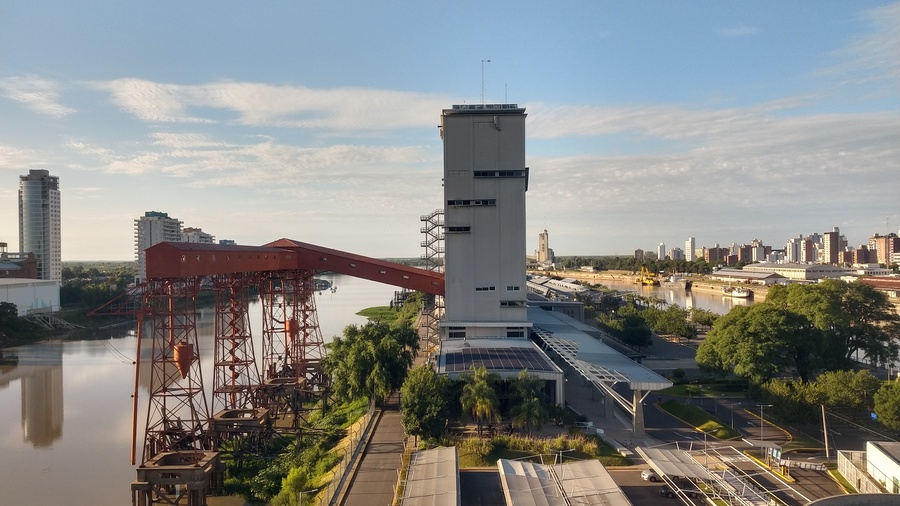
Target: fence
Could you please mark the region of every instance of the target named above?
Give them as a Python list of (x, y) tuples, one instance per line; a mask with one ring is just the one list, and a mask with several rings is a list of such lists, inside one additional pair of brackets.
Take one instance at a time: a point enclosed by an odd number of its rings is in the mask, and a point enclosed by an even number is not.
[(361, 444), (370, 430), (375, 413), (375, 402), (370, 402), (369, 408), (362, 418), (361, 423), (350, 425), (349, 442), (346, 451), (341, 461), (336, 468), (332, 479), (328, 486), (316, 496), (314, 503), (317, 506), (335, 506), (348, 477), (348, 472), (359, 457), (363, 445)]

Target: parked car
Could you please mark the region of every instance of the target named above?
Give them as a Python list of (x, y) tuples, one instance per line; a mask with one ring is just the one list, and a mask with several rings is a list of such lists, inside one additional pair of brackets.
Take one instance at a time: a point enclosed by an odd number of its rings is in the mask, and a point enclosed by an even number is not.
[(669, 498), (675, 497), (675, 492), (668, 486), (662, 486), (659, 490), (660, 495), (667, 497), (671, 497)]
[(659, 480), (659, 476), (653, 471), (649, 469), (641, 471), (641, 478), (646, 481), (655, 482)]

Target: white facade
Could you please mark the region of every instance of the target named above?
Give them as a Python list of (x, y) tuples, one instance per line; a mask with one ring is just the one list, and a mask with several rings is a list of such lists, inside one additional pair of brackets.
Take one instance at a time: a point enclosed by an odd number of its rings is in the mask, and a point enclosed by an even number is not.
[(665, 244), (662, 242), (658, 244), (657, 251), (657, 256), (658, 260), (664, 260), (666, 257), (666, 248)]
[(0, 301), (16, 304), (18, 311), (18, 317), (33, 313), (55, 312), (60, 310), (60, 285), (58, 281), (17, 278), (0, 278)]
[(889, 492), (895, 494), (900, 493), (900, 443), (881, 441), (877, 442), (871, 441), (866, 442), (866, 470), (869, 475)]
[(695, 237), (689, 237), (685, 242), (684, 250), (685, 256), (685, 260), (690, 262), (696, 260), (695, 245)]
[(181, 228), (182, 222), (174, 218), (170, 218), (167, 213), (148, 211), (141, 218), (134, 220), (135, 253), (137, 265), (137, 282), (146, 280), (146, 263), (145, 250), (150, 247), (161, 242), (182, 242)]
[(761, 264), (752, 264), (744, 266), (743, 270), (751, 272), (772, 272), (777, 273), (793, 281), (812, 281), (820, 279), (836, 279), (848, 274), (848, 270), (840, 266), (823, 264), (790, 264), (788, 263), (780, 264), (759, 263)]
[(20, 177), (18, 196), (19, 234), (19, 251), (23, 253), (33, 252), (37, 261), (37, 279), (61, 281), (61, 204), (58, 177), (51, 176), (47, 170), (30, 170), (28, 175)]
[(441, 338), (496, 337), (512, 337), (527, 338), (528, 321), (526, 307), (525, 250), (525, 193), (527, 188), (528, 170), (525, 164), (525, 110), (508, 104), (460, 105), (443, 111), (441, 130), (444, 145), (445, 297), (445, 317), (441, 323)]
[(214, 236), (205, 232), (198, 228), (186, 227), (181, 232), (181, 242), (191, 243), (214, 244), (216, 240)]

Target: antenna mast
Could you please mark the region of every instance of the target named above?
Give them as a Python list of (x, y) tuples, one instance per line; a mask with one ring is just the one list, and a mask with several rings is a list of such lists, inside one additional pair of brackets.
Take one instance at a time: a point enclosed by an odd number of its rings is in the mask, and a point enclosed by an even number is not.
[(484, 64), (487, 62), (491, 62), (491, 60), (489, 59), (482, 59), (481, 62), (481, 93), (482, 105), (486, 104), (485, 103), (484, 92)]

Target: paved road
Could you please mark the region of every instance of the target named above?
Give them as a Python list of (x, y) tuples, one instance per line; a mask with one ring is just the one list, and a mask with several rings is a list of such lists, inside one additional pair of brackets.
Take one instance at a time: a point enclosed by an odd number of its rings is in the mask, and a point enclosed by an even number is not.
[(399, 397), (395, 394), (385, 405), (378, 423), (374, 426), (370, 441), (362, 457), (355, 474), (348, 486), (349, 490), (341, 504), (348, 506), (379, 506), (390, 505), (393, 497), (403, 450), (404, 433), (399, 410)]

